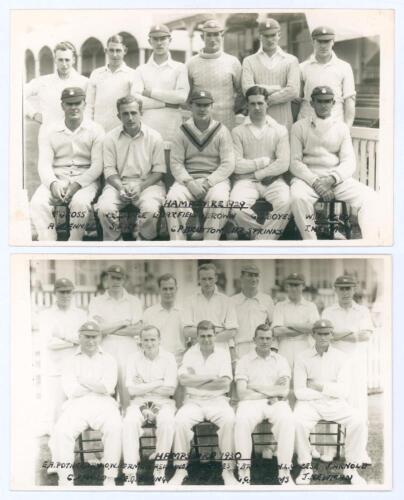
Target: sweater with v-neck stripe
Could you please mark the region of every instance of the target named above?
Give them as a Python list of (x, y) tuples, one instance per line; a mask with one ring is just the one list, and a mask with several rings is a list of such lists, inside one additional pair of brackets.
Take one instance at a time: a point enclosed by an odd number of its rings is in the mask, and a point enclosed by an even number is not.
[(171, 171), (175, 179), (182, 184), (192, 179), (207, 178), (211, 186), (212, 186), (226, 179), (233, 173), (235, 166), (235, 162), (232, 139), (230, 133), (226, 127), (215, 120), (211, 120), (208, 128), (202, 132), (196, 127), (192, 117), (180, 127), (175, 136), (171, 149)]

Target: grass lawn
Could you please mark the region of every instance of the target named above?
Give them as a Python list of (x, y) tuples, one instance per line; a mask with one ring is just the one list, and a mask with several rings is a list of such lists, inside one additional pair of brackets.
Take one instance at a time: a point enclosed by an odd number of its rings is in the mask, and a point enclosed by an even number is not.
[[(384, 452), (383, 429), (383, 394), (369, 395), (369, 413), (370, 423), (369, 432), (368, 451), (373, 463), (360, 473), (370, 484), (381, 484), (383, 480), (383, 460)], [(188, 466), (188, 478), (184, 484), (191, 485), (222, 485), (220, 464), (216, 462), (210, 462), (202, 463), (195, 461)], [(253, 462), (251, 484), (256, 485), (277, 485), (277, 466), (276, 459), (266, 460), (258, 456)], [(48, 437), (42, 436), (38, 441), (38, 459), (36, 465), (36, 479), (37, 485), (48, 486), (57, 486), (57, 474), (47, 474), (46, 469), (43, 464), (51, 459), (48, 444)], [(93, 466), (86, 463), (76, 465), (76, 485), (102, 485), (102, 477), (103, 473), (102, 466)], [(342, 460), (327, 465), (316, 459), (313, 463), (314, 474), (319, 475), (341, 474), (341, 469), (337, 467), (343, 464)], [(142, 460), (138, 476), (138, 485), (153, 485), (153, 462)], [(345, 479), (337, 480), (312, 480), (312, 484), (323, 485), (348, 484)], [(171, 478), (173, 471), (171, 464), (167, 471), (167, 477)], [(292, 472), (294, 478), (299, 473), (296, 466)], [(117, 481), (117, 485), (122, 484), (122, 476)]]

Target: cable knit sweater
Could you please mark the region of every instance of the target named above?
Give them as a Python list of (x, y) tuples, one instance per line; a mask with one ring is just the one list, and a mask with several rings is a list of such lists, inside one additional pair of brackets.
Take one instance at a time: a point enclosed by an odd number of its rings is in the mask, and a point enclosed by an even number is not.
[(191, 94), (194, 89), (210, 91), (214, 98), (213, 111), (213, 118), (222, 123), (230, 130), (235, 126), (235, 120), (234, 107), (236, 94), (241, 92), (241, 65), (237, 58), (221, 51), (211, 54), (207, 54), (200, 50), (200, 53), (192, 57), (187, 64), (191, 88)]
[(261, 85), (269, 90), (274, 85), (279, 85), (282, 89), (270, 94), (269, 103), (268, 114), (279, 123), (285, 126), (290, 130), (293, 122), (291, 107), (291, 101), (299, 96), (300, 78), (299, 64), (296, 57), (285, 52), (279, 48), (273, 57), (268, 57), (261, 48), (257, 53), (247, 57), (243, 60), (242, 77), (242, 85), (244, 94), (252, 85)]

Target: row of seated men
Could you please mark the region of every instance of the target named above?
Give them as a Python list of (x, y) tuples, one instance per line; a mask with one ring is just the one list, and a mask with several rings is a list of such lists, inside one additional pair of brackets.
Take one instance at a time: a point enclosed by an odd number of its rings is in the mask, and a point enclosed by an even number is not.
[[(378, 236), (375, 213), (378, 207), (376, 193), (352, 177), (356, 168), (355, 156), (348, 127), (330, 114), (334, 103), (334, 93), (329, 86), (315, 87), (311, 97), (315, 116), (299, 121), (292, 126), (290, 142), (287, 129), (267, 115), (267, 89), (253, 85), (246, 93), (249, 113), (248, 118), (230, 133), (224, 125), (212, 119), (213, 98), (210, 92), (202, 90), (191, 95), (192, 117), (179, 128), (171, 144), (170, 171), (175, 180), (167, 194), (164, 182), (167, 167), (163, 140), (159, 133), (141, 122), (142, 102), (132, 95), (117, 100), (117, 111), (122, 124), (104, 136), (100, 126), (84, 119), (85, 95), (81, 88), (66, 88), (61, 95), (64, 112), (66, 121), (50, 128), (40, 136), (38, 169), (42, 184), (34, 194), (31, 203), (32, 220), (38, 232), (39, 240), (56, 240), (54, 215), (55, 205), (70, 205), (70, 240), (81, 240), (86, 228), (92, 204), (98, 193), (101, 174), (105, 176), (105, 185), (96, 205), (105, 241), (115, 241), (121, 238), (120, 209), (128, 205), (139, 207), (138, 230), (140, 240), (156, 239), (160, 208), (164, 206), (170, 240), (186, 240), (188, 220), (193, 213), (192, 201), (203, 201), (204, 222), (203, 235), (204, 240), (219, 240), (224, 227), (231, 217), (237, 230), (242, 230), (255, 239), (279, 239), (292, 215), (303, 239), (316, 239), (314, 205), (317, 200), (330, 201), (337, 198), (358, 209), (358, 222), (364, 239), (373, 240)], [(252, 207), (260, 197), (271, 203), (273, 209), (263, 223), (259, 222)], [(287, 171), (292, 177), (290, 183), (284, 178)]]
[[(91, 203), (97, 195), (99, 178), (103, 172), (107, 182), (98, 205), (104, 241), (120, 239), (119, 208), (130, 203), (140, 208), (139, 229), (140, 239), (155, 239), (159, 207), (165, 204), (170, 239), (186, 239), (186, 222), (192, 212), (190, 202), (197, 199), (205, 201), (203, 239), (219, 239), (229, 216), (234, 220), (234, 239), (241, 232), (258, 239), (277, 239), (282, 233), (292, 212), (303, 239), (316, 239), (313, 205), (317, 199), (344, 201), (359, 210), (359, 223), (364, 239), (373, 239), (378, 231), (374, 224), (377, 205), (375, 193), (353, 179), (355, 160), (349, 133), (355, 111), (355, 90), (352, 69), (348, 63), (337, 58), (332, 49), (336, 33), (329, 27), (319, 27), (312, 31), (314, 54), (299, 67), (297, 59), (279, 49), (280, 27), (276, 20), (270, 19), (260, 25), (260, 51), (244, 60), (242, 72), (238, 59), (222, 52), (223, 28), (214, 20), (207, 21), (202, 29), (205, 47), (186, 65), (172, 61), (169, 52), (170, 32), (165, 25), (152, 26), (148, 38), (154, 51), (148, 62), (134, 71), (124, 64), (125, 47), (120, 37), (111, 37), (107, 45), (108, 65), (93, 72), (86, 94), (87, 80), (72, 69), (73, 52), (70, 45), (62, 44), (55, 52), (57, 73), (36, 79), (28, 84), (25, 97), (36, 96), (46, 114), (37, 112), (26, 102), (27, 114), (41, 122), (39, 172), (42, 184), (32, 199), (32, 220), (41, 241), (56, 239), (53, 204), (70, 204), (70, 240), (82, 239)], [(235, 128), (234, 98), (241, 86), (247, 99), (249, 116), (243, 124)], [(258, 222), (252, 207), (259, 197), (272, 203), (273, 211), (265, 222)], [(301, 120), (292, 127), (291, 103), (299, 94), (300, 79), (302, 88)], [(190, 91), (192, 116), (183, 126), (179, 106), (185, 103)], [(171, 169), (175, 182), (167, 196), (162, 179), (167, 168)], [(99, 142), (102, 131), (87, 119), (92, 119), (107, 132), (102, 160)], [(171, 161), (168, 167), (163, 156), (163, 148), (171, 148)], [(283, 176), (289, 166), (293, 177), (290, 189)], [(84, 98), (88, 101), (88, 116), (83, 120)], [(65, 116), (60, 116), (60, 95), (66, 90), (62, 103)], [(287, 131), (291, 132), (291, 154), (287, 143)], [(233, 132), (233, 147), (228, 130)], [(136, 98), (120, 99), (129, 94)]]
[[(245, 263), (241, 271), (242, 292), (230, 298), (216, 290), (217, 273), (214, 264), (203, 264), (199, 270), (200, 291), (190, 297), (182, 313), (175, 300), (177, 288), (175, 276), (165, 275), (160, 278), (161, 302), (147, 309), (144, 314), (137, 298), (128, 294), (123, 288), (125, 273), (120, 265), (108, 268), (108, 288), (104, 295), (96, 296), (90, 303), (88, 313), (72, 306), (73, 284), (66, 278), (58, 279), (55, 284), (56, 304), (42, 314), (41, 325), (44, 398), (48, 403), (50, 445), (53, 461), (61, 483), (72, 484), (72, 470), (65, 464), (73, 464), (75, 438), (88, 427), (103, 431), (105, 474), (110, 485), (117, 475), (123, 446), (124, 471), (128, 484), (135, 484), (139, 455), (139, 440), (144, 422), (151, 420), (156, 422), (156, 442), (155, 482), (166, 482), (167, 457), (172, 448), (176, 470), (171, 484), (181, 484), (186, 475), (193, 426), (206, 419), (218, 425), (219, 448), (223, 459), (223, 478), (226, 484), (238, 484), (233, 472), (235, 464), (234, 457), (238, 457), (238, 480), (244, 485), (250, 481), (251, 434), (260, 420), (269, 419), (276, 440), (280, 482), (291, 484), (290, 469), (294, 449), (297, 453), (297, 462), (303, 466), (296, 483), (309, 484), (311, 475), (310, 462), (316, 451), (309, 446), (309, 434), (319, 419), (343, 423), (347, 428), (345, 461), (354, 467), (371, 462), (366, 452), (367, 434), (367, 394), (366, 363), (362, 347), (369, 339), (373, 329), (368, 309), (352, 301), (356, 283), (351, 276), (338, 277), (335, 284), (339, 303), (325, 309), (321, 321), (315, 304), (303, 299), (304, 278), (296, 273), (288, 276), (285, 285), (288, 297), (274, 306), (271, 297), (258, 291), (259, 271), (255, 263)], [(238, 400), (236, 418), (226, 396), (234, 378), (233, 399)], [(117, 401), (112, 398), (116, 383), (123, 419), (122, 423)], [(350, 471), (351, 482), (363, 485), (363, 479)], [(292, 371), (294, 374), (294, 392), (288, 393)], [(334, 460), (328, 446), (323, 461)], [(186, 350), (185, 339), (193, 339), (194, 345)], [(140, 348), (135, 340), (140, 337)]]

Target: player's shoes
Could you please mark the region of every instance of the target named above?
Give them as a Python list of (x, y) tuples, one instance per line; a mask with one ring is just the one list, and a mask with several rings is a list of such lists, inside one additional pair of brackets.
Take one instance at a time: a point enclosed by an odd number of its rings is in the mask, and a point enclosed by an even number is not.
[(311, 454), (313, 459), (320, 459), (320, 455), (321, 456), (317, 449), (313, 446), (311, 448)]
[(233, 471), (228, 470), (224, 470), (222, 473), (222, 478), (224, 482), (224, 485), (229, 486), (239, 485), (239, 483), (235, 477), (233, 473)]
[(103, 486), (106, 487), (108, 487), (115, 488), (116, 484), (115, 483), (115, 479), (110, 477), (111, 478), (106, 477), (103, 482)]
[(302, 468), (300, 472), (295, 481), (296, 486), (297, 485), (310, 485), (310, 483), (313, 473), (312, 469)]
[(272, 459), (274, 455), (273, 450), (269, 447), (265, 448), (264, 448), (262, 452), (262, 458), (265, 459), (271, 460)]
[(334, 458), (335, 458), (334, 454), (330, 453), (325, 453), (320, 456), (320, 460), (325, 463), (329, 463), (333, 462)]
[(187, 478), (188, 474), (186, 470), (182, 469), (177, 469), (174, 474), (174, 475), (168, 482), (169, 485), (174, 486), (178, 486), (182, 485), (184, 480)]

